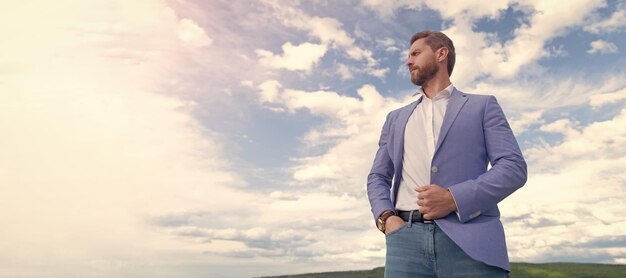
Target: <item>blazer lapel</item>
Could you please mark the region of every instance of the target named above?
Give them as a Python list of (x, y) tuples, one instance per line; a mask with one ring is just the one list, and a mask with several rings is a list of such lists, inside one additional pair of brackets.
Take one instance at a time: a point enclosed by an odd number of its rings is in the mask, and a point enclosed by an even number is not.
[(435, 154), (436, 154), (445, 138), (452, 124), (456, 118), (459, 112), (467, 100), (467, 96), (463, 93), (459, 91), (455, 88), (452, 93), (445, 113), (437, 144), (435, 150)]
[[(395, 165), (401, 165), (403, 155), (404, 143), (404, 139), (405, 129), (409, 118), (418, 104), (422, 101), (421, 96), (418, 100), (405, 107), (403, 110), (401, 110), (396, 121), (395, 131), (394, 133), (397, 137), (395, 141), (399, 145), (395, 148), (396, 152), (394, 155), (394, 159)], [(395, 168), (400, 170), (400, 167)]]

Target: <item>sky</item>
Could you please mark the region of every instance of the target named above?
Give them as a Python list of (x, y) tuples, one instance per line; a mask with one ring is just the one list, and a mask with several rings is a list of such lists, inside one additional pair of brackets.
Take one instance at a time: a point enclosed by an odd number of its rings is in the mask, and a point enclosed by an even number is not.
[(0, 277), (242, 277), (375, 268), (384, 265), (385, 237), (375, 228), (364, 188), (386, 114), (415, 100), (405, 61), (411, 35), (425, 29), (441, 30), (454, 41), (458, 57), (451, 81), (462, 92), (495, 95), (506, 114), (527, 161), (530, 174), (526, 185), (500, 203), (511, 262), (585, 262), (626, 264), (626, 68), (626, 2), (592, 0), (424, 1), (274, 1), (162, 0), (59, 1), (45, 2), (27, 0), (5, 2), (0, 12), (0, 194)]

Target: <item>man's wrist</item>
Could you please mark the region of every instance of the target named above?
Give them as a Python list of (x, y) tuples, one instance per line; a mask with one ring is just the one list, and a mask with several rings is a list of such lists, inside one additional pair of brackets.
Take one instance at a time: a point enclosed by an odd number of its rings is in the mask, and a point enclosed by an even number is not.
[(388, 210), (384, 210), (380, 215), (377, 220), (377, 227), (381, 232), (385, 233), (385, 225), (388, 218), (392, 216), (396, 215), (395, 211)]
[(453, 212), (458, 213), (458, 209), (455, 198), (454, 197), (454, 196), (450, 190), (449, 189), (447, 190), (450, 197), (452, 201), (451, 203), (451, 207)]

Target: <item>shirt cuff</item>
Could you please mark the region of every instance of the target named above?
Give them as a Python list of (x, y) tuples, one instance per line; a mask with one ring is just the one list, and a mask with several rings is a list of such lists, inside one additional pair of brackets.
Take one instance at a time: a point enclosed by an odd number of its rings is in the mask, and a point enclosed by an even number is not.
[(455, 212), (459, 220), (460, 223), (461, 221), (461, 215), (459, 211), (459, 208), (455, 199), (454, 194), (453, 196), (452, 191), (448, 190), (450, 193), (452, 197), (455, 204), (455, 206), (457, 209)]

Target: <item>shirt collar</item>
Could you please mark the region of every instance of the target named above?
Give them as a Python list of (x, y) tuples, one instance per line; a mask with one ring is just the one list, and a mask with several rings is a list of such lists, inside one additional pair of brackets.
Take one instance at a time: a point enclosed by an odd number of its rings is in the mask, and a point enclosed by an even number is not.
[[(449, 98), (451, 95), (454, 88), (453, 84), (451, 84), (445, 88), (441, 91), (436, 94), (434, 98), (434, 100), (436, 100), (444, 98)], [(425, 92), (424, 94), (423, 89), (420, 88), (413, 96), (425, 97)]]

